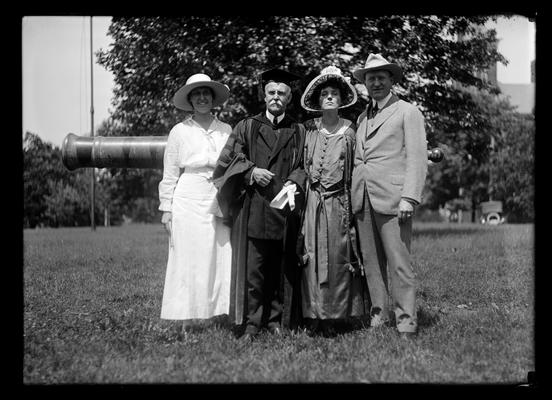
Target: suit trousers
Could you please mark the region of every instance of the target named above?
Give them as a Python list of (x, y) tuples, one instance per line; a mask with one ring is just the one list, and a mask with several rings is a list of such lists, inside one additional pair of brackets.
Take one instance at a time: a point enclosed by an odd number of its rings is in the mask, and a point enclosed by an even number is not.
[(390, 215), (380, 214), (374, 211), (370, 203), (368, 194), (365, 192), (364, 209), (357, 216), (359, 235), (359, 241), (367, 283), (372, 304), (371, 315), (378, 314), (383, 320), (388, 321), (390, 313), (389, 296), (392, 300), (396, 324), (398, 332), (415, 332), (417, 328), (416, 303), (416, 290), (417, 280), (411, 262), (410, 248), (412, 228), (412, 218), (399, 225), (398, 215)]
[(247, 264), (247, 303), (246, 332), (254, 334), (260, 330), (263, 326), (272, 327), (280, 327), (280, 323), (283, 309), (280, 291), (281, 270), (284, 255), (283, 242), (282, 240), (259, 239), (248, 237)]

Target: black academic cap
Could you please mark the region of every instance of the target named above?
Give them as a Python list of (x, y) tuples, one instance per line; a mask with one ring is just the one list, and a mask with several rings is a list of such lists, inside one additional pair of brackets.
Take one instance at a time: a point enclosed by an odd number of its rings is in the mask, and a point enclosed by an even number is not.
[(260, 74), (260, 82), (263, 89), (266, 84), (270, 81), (276, 81), (274, 82), (284, 83), (291, 87), (291, 83), (301, 79), (301, 77), (297, 75), (287, 71), (278, 68), (274, 68), (269, 70), (265, 71)]

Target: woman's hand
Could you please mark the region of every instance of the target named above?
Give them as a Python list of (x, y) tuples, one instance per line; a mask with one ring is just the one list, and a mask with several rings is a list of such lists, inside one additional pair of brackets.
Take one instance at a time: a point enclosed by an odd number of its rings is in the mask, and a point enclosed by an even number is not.
[(162, 223), (169, 234), (171, 236), (172, 214), (171, 212), (163, 212), (161, 220), (161, 224)]

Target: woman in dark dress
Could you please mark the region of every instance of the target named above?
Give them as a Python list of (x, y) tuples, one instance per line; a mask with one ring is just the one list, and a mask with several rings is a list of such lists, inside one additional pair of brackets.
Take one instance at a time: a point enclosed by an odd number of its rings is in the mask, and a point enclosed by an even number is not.
[(311, 332), (320, 332), (324, 335), (334, 335), (333, 325), (335, 321), (366, 314), (369, 308), (367, 291), (364, 281), (362, 266), (357, 255), (356, 232), (350, 206), (350, 182), (354, 153), (356, 127), (352, 122), (339, 116), (338, 110), (356, 103), (357, 97), (356, 91), (336, 66), (329, 66), (310, 82), (301, 98), (301, 106), (309, 111), (322, 112), (321, 116), (305, 122), (306, 134), (304, 161), (304, 168), (307, 175), (306, 203), (302, 228), (305, 243), (304, 248), (306, 264), (303, 270), (302, 281), (302, 311)]

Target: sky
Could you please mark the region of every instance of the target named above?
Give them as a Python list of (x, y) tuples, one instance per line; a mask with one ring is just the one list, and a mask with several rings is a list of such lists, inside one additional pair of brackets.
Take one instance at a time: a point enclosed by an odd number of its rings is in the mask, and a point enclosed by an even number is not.
[(499, 40), (498, 50), (509, 62), (507, 67), (500, 63), (497, 66), (497, 80), (502, 83), (530, 83), (531, 79), (531, 61), (535, 59), (535, 23), (530, 21), (524, 17), (514, 17), (510, 19), (503, 18), (494, 26), (497, 31), (497, 36)]
[[(28, 131), (39, 135), (43, 141), (49, 142), (60, 148), (64, 139), (70, 132), (80, 136), (90, 135), (91, 128), (90, 51), (90, 17), (74, 16), (29, 16), (22, 19), (23, 131), (23, 135)], [(530, 83), (530, 62), (535, 59), (535, 24), (522, 17), (515, 17), (511, 19), (501, 19), (495, 26), (499, 40), (498, 50), (511, 62), (507, 66), (497, 65), (497, 80), (502, 83)], [(97, 130), (103, 120), (107, 119), (110, 113), (114, 81), (111, 73), (95, 63), (96, 58), (94, 55), (93, 89), (94, 129)], [(93, 47), (94, 53), (101, 49), (108, 50), (112, 39), (106, 34), (112, 17), (97, 17), (92, 17)]]
[[(60, 147), (66, 135), (72, 133), (81, 136), (91, 134), (91, 116), (90, 107), (92, 99), (90, 69), (90, 17), (23, 17), (22, 24), (23, 112), (23, 134), (28, 131), (39, 135), (42, 140), (50, 142), (54, 145)], [(112, 74), (96, 63), (94, 54), (93, 83), (94, 126), (96, 130), (109, 115), (114, 83)], [(107, 32), (112, 17), (92, 17), (92, 44), (94, 53), (101, 49), (108, 49), (111, 39)]]

